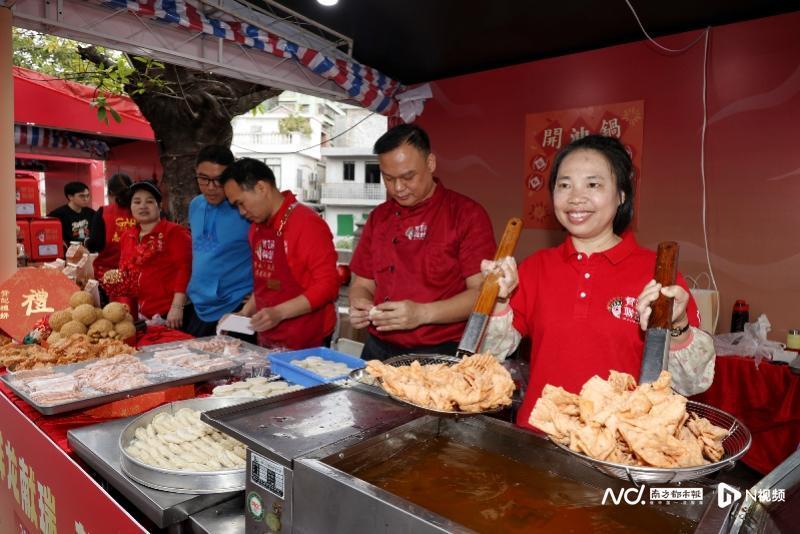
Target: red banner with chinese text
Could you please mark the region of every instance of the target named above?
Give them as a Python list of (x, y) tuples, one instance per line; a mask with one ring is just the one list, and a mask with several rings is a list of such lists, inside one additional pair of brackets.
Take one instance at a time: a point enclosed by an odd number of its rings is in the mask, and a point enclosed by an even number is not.
[(634, 202), (634, 216), (638, 211), (638, 189), (642, 157), (644, 101), (635, 101), (564, 110), (527, 114), (525, 121), (525, 141), (523, 169), (523, 221), (526, 228), (553, 229), (562, 228), (554, 216), (548, 185), (548, 181), (553, 161), (559, 150), (571, 142), (592, 133), (616, 137), (624, 144), (633, 160)]
[(146, 532), (143, 528), (87, 475), (71, 458), (47, 438), (45, 434), (28, 420), (4, 395), (0, 395), (0, 532), (42, 532), (46, 534), (65, 533), (85, 534)]
[(20, 269), (0, 285), (0, 327), (10, 336), (20, 342), (39, 320), (47, 317), (55, 311), (69, 307), (69, 299), (72, 294), (79, 290), (78, 286), (59, 270), (55, 269), (29, 267)]

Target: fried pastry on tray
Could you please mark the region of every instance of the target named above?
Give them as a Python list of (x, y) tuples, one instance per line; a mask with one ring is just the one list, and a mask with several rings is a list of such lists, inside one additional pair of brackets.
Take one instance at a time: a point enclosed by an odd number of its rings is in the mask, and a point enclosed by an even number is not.
[(664, 370), (655, 382), (637, 386), (631, 375), (612, 371), (607, 381), (595, 376), (585, 383), (578, 396), (558, 387), (546, 385), (531, 414), (529, 422), (571, 449), (596, 459), (628, 465), (668, 468), (693, 467), (719, 461), (725, 453), (722, 443), (729, 433), (726, 429), (713, 425), (709, 420), (686, 412), (686, 398), (671, 391), (671, 374)]
[(407, 366), (393, 367), (377, 360), (368, 361), (366, 368), (369, 374), (379, 379), (384, 390), (396, 397), (404, 399), (414, 404), (442, 411), (481, 412), (510, 404), (514, 386), (513, 380), (507, 370), (490, 354), (477, 354), (466, 358), (454, 365), (442, 364), (421, 365), (417, 360)]

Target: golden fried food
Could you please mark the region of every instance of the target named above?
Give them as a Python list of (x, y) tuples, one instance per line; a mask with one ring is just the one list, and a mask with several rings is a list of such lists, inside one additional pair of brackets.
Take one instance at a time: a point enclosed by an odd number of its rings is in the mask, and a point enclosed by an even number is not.
[(0, 348), (0, 364), (14, 371), (37, 369), (54, 365), (61, 365), (75, 363), (91, 359), (111, 357), (124, 354), (132, 354), (136, 352), (134, 348), (118, 340), (112, 339), (91, 340), (88, 336), (80, 334), (74, 334), (68, 337), (61, 336), (50, 343), (48, 349), (38, 345), (26, 345), (10, 344)]
[(664, 370), (655, 382), (638, 386), (631, 375), (612, 371), (607, 381), (595, 376), (585, 383), (578, 396), (557, 387), (546, 385), (531, 414), (529, 422), (572, 450), (596, 459), (629, 465), (669, 468), (692, 467), (719, 461), (724, 455), (723, 441), (728, 434), (727, 430), (716, 426), (706, 419), (686, 412), (686, 398), (671, 391), (671, 374)]
[(514, 384), (508, 371), (490, 354), (478, 354), (467, 358), (454, 365), (443, 364), (421, 365), (416, 361), (407, 366), (393, 367), (376, 360), (368, 361), (366, 368), (368, 373), (379, 379), (384, 390), (396, 397), (407, 400), (414, 404), (442, 411), (480, 412), (504, 406), (510, 405)]

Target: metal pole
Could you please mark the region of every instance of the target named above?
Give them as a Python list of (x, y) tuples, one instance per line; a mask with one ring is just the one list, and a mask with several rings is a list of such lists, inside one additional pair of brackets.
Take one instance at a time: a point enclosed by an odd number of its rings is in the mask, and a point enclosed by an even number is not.
[(14, 144), (13, 133), (14, 119), (12, 59), (12, 13), (10, 8), (4, 6), (0, 8), (0, 96), (0, 166), (0, 281), (7, 280), (16, 270), (16, 196), (14, 176)]

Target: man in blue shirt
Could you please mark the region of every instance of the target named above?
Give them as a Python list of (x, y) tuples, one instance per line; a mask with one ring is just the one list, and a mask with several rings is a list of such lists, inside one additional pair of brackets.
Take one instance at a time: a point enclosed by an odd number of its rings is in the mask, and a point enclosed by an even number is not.
[(246, 297), (252, 293), (253, 282), (251, 252), (248, 240), (249, 223), (226, 199), (218, 177), (235, 160), (229, 149), (218, 145), (208, 145), (199, 152), (196, 162), (196, 178), (201, 194), (193, 199), (189, 207), (189, 220), (192, 237), (192, 274), (187, 293), (191, 302), (184, 311), (184, 331), (196, 337), (215, 335), (217, 323), (224, 315), (240, 309)]

